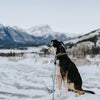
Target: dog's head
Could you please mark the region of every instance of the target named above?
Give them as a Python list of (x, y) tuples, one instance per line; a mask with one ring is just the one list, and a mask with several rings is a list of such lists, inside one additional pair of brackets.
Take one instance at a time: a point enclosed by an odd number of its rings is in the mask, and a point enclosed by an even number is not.
[(52, 40), (51, 42), (53, 47), (56, 48), (60, 46), (61, 45), (61, 41), (60, 43), (59, 41), (55, 39), (56, 40)]
[(65, 50), (64, 43), (59, 41), (55, 39), (56, 40), (52, 40), (51, 43), (52, 43), (50, 49), (49, 47), (49, 51), (51, 54), (55, 54), (57, 50), (58, 47), (62, 53), (64, 51), (65, 53)]

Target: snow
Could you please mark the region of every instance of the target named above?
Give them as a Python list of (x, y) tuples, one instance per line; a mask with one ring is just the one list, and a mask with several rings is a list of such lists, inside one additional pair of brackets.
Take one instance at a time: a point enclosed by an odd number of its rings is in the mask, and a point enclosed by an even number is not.
[[(75, 46), (77, 48), (90, 48), (91, 49), (94, 45), (94, 43), (89, 41), (84, 42), (80, 43)], [(74, 47), (73, 48), (74, 50)]]
[(92, 66), (94, 62), (95, 63), (99, 62), (100, 64), (100, 55), (96, 55), (96, 57), (92, 58), (88, 55), (87, 57), (86, 55), (86, 57), (90, 62), (91, 60)]
[(63, 42), (66, 43), (78, 43), (76, 42), (80, 41), (96, 36), (94, 35), (99, 35), (100, 33), (100, 29), (97, 29), (96, 31), (90, 34), (82, 36), (81, 38), (77, 38), (67, 41)]
[(34, 36), (38, 36), (36, 37), (41, 36), (39, 37), (44, 36), (50, 34), (54, 34), (54, 33), (50, 27), (49, 25), (39, 25), (28, 29), (27, 32), (28, 33)]
[(26, 31), (18, 26), (13, 26), (12, 28), (16, 30), (18, 30), (22, 32), (26, 32)]
[(32, 35), (37, 37), (41, 37), (45, 36), (46, 39), (49, 35), (52, 35), (56, 40), (57, 36), (59, 36), (63, 35), (63, 34), (67, 37), (73, 38), (74, 36), (74, 38), (80, 36), (80, 34), (70, 33), (58, 32), (54, 32), (49, 25), (39, 25), (34, 27), (33, 27), (26, 30), (27, 32), (28, 33)]
[(41, 46), (37, 47), (28, 47), (27, 50), (14, 49), (0, 49), (0, 53), (8, 53), (12, 52), (13, 54), (13, 52), (18, 53), (23, 53), (24, 52), (25, 53), (38, 52), (39, 54), (40, 50), (41, 50), (45, 48), (45, 49), (49, 48), (46, 46)]
[[(28, 48), (30, 49), (26, 50), (27, 54), (24, 54), (27, 56), (19, 57), (0, 57), (0, 100), (4, 99), (5, 100), (52, 100), (52, 94), (48, 94), (43, 83), (43, 80), (47, 86), (48, 87), (51, 89), (52, 89), (52, 76), (54, 67), (55, 67), (53, 63), (51, 63), (51, 60), (54, 59), (54, 56), (49, 55), (45, 57), (44, 56), (40, 57), (40, 56), (34, 53), (33, 54), (30, 52), (35, 51), (40, 52), (41, 48), (43, 48), (44, 47), (36, 48)], [(79, 66), (78, 68), (83, 80), (83, 89), (86, 89), (94, 91), (96, 93), (95, 95), (89, 94), (86, 93), (86, 94), (79, 96), (78, 97), (77, 93), (72, 92), (68, 92), (67, 94), (67, 98), (63, 99), (66, 100), (99, 100), (100, 98), (100, 62), (99, 62), (99, 66), (91, 64), (92, 65)], [(93, 62), (99, 61), (100, 58), (99, 58), (100, 56), (99, 55), (94, 58), (90, 58), (88, 55), (86, 58), (92, 62), (95, 61)], [(55, 100), (63, 100), (62, 97), (56, 97), (57, 89), (57, 83), (56, 85)], [(7, 52), (6, 50), (1, 51), (1, 49), (0, 52)], [(16, 51), (14, 52), (22, 52), (20, 51), (14, 50)], [(9, 50), (8, 51), (9, 53)]]
[(99, 39), (96, 43), (97, 46), (100, 47), (100, 37)]
[(0, 25), (0, 28), (4, 27), (1, 23)]

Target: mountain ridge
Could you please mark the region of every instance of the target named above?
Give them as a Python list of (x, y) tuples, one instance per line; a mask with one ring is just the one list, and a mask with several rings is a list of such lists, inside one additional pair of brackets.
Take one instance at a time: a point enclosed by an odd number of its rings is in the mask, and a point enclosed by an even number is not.
[(97, 29), (88, 33), (84, 35), (71, 40), (64, 42), (67, 49), (67, 53), (70, 55), (73, 55), (74, 58), (75, 56), (78, 57), (85, 57), (87, 55), (93, 55), (100, 54), (100, 28), (98, 29)]
[[(38, 46), (51, 44), (50, 43), (52, 39), (57, 39), (61, 41), (63, 41), (71, 39), (73, 37), (68, 36), (63, 33), (59, 33), (61, 34), (53, 32), (49, 25), (44, 26), (46, 25), (40, 27), (40, 26), (37, 27), (36, 25), (35, 29), (33, 29), (36, 33), (35, 35), (34, 35), (21, 28), (14, 26), (15, 27), (5, 26), (1, 24), (0, 27), (0, 46), (9, 47), (18, 47), (22, 46), (20, 47), (29, 46)], [(37, 34), (38, 32), (38, 35), (36, 35)], [(40, 36), (39, 34), (40, 32)]]

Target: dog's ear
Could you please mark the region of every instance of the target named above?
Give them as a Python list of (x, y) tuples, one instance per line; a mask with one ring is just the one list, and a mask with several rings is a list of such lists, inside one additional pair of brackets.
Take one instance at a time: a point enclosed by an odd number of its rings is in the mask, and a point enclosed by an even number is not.
[(56, 47), (61, 43), (59, 41), (55, 39), (55, 40), (50, 41), (52, 42), (52, 46)]
[(52, 43), (54, 40), (51, 40)]
[(66, 45), (62, 42), (59, 42), (64, 45)]
[(55, 40), (50, 41), (52, 42), (52, 44), (58, 45), (60, 42), (59, 41), (55, 39)]
[(51, 42), (59, 42), (59, 41), (55, 39), (56, 40), (51, 40)]
[(63, 47), (65, 48), (65, 44), (62, 42), (60, 42)]

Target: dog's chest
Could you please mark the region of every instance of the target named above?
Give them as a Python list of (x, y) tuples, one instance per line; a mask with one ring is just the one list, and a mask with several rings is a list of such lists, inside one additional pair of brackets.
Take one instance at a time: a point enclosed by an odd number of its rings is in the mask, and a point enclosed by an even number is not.
[[(64, 72), (66, 76), (68, 75), (68, 71), (67, 70), (65, 71), (65, 70), (63, 70), (61, 71), (62, 68), (61, 67), (63, 66), (60, 66), (60, 61), (58, 60), (56, 61), (56, 73), (57, 73), (57, 75), (60, 75), (61, 76), (61, 72), (62, 72), (62, 75)], [(66, 72), (66, 73), (65, 72)]]
[(56, 60), (56, 66), (60, 66), (60, 61), (58, 60)]
[(57, 60), (56, 63), (56, 74), (60, 76), (61, 76), (60, 69), (59, 60)]

